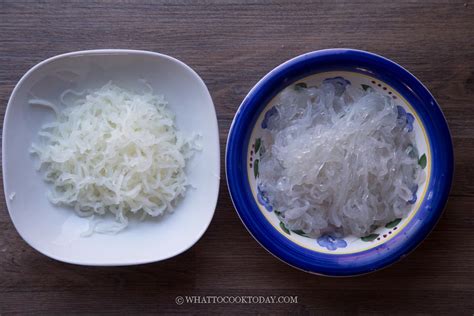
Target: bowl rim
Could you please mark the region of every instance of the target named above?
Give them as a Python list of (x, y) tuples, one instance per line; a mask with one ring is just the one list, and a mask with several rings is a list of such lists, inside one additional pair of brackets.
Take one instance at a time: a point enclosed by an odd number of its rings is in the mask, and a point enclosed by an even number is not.
[[(8, 100), (3, 120), (2, 140), (2, 164), (4, 195), (9, 215), (15, 229), (23, 240), (30, 246), (41, 254), (61, 262), (78, 265), (89, 266), (128, 266), (152, 263), (166, 260), (182, 254), (194, 246), (203, 236), (209, 227), (214, 217), (218, 200), (220, 185), (220, 180), (217, 184), (216, 193), (211, 202), (212, 213), (209, 221), (196, 236), (193, 242), (174, 253), (157, 259), (139, 260), (132, 260), (120, 262), (93, 262), (63, 258), (40, 248), (36, 243), (25, 236), (16, 221), (12, 213), (10, 205), (11, 202), (7, 192), (6, 178), (4, 170), (6, 170), (5, 147), (5, 140), (8, 136), (5, 128), (8, 114), (11, 110), (13, 101), (14, 100), (18, 90), (27, 79), (38, 69), (48, 64), (64, 58), (91, 55), (146, 55), (165, 59), (177, 64), (187, 70), (202, 86), (210, 101), (216, 121), (217, 133), (216, 141), (218, 150), (216, 154), (220, 155), (220, 145), (218, 124), (215, 106), (208, 88), (204, 81), (195, 70), (185, 63), (178, 59), (168, 55), (152, 51), (128, 49), (94, 49), (90, 50), (75, 51), (59, 54), (45, 59), (35, 64), (24, 73), (14, 87)], [(216, 169), (220, 171), (221, 165), (220, 159), (217, 159), (217, 164)]]
[[(225, 167), (227, 183), (231, 199), (238, 215), (246, 228), (262, 247), (276, 257), (289, 265), (307, 272), (329, 276), (350, 276), (363, 274), (375, 271), (385, 267), (404, 257), (421, 243), (433, 229), (443, 213), (452, 183), (454, 168), (454, 157), (451, 136), (446, 120), (437, 102), (425, 86), (413, 75), (401, 66), (386, 58), (366, 51), (344, 48), (333, 48), (305, 53), (289, 60), (276, 67), (263, 77), (250, 91), (239, 106), (229, 131), (226, 148)], [(419, 115), (427, 132), (429, 145), (432, 155), (431, 179), (427, 186), (427, 193), (415, 217), (392, 239), (368, 250), (347, 254), (324, 254), (302, 248), (283, 236), (270, 225), (258, 209), (255, 201), (250, 191), (246, 168), (248, 141), (256, 120), (267, 103), (283, 88), (309, 75), (330, 70), (338, 70), (353, 71), (368, 74), (389, 84), (407, 100)], [(423, 225), (417, 225), (420, 220), (424, 220)]]

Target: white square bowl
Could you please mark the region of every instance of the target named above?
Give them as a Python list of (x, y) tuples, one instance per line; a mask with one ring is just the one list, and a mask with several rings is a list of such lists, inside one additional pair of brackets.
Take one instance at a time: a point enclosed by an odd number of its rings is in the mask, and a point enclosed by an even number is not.
[[(132, 265), (160, 261), (180, 254), (195, 244), (205, 232), (213, 217), (218, 196), (220, 163), (218, 126), (213, 102), (206, 86), (200, 77), (187, 65), (171, 57), (153, 52), (126, 50), (93, 50), (69, 53), (50, 58), (33, 67), (23, 76), (13, 91), (8, 104), (4, 121), (2, 153), (3, 180), (8, 209), (16, 229), (26, 242), (41, 253), (58, 260), (81, 265)], [(144, 80), (152, 86), (155, 93), (163, 94), (169, 103), (169, 107), (176, 115), (176, 127), (186, 135), (196, 132), (201, 133), (203, 150), (197, 153), (187, 166), (187, 175), (193, 188), (188, 189), (185, 198), (179, 202), (174, 212), (159, 218), (148, 218), (143, 222), (132, 221), (127, 229), (115, 235), (97, 234), (87, 237), (80, 236), (88, 227), (90, 219), (78, 217), (72, 209), (51, 204), (47, 198), (48, 185), (42, 180), (42, 174), (35, 169), (37, 159), (28, 152), (32, 143), (36, 140), (40, 127), (54, 118), (50, 110), (30, 106), (27, 101), (32, 98), (39, 98), (58, 103), (61, 92), (67, 89), (81, 90), (91, 88), (98, 88), (110, 81), (120, 86), (133, 89), (141, 85), (140, 80)]]

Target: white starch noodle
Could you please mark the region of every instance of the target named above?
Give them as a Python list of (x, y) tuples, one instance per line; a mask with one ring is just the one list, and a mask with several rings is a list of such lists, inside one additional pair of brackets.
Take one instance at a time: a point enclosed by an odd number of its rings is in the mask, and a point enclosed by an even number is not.
[(48, 101), (33, 99), (30, 103), (51, 107), (56, 113), (57, 120), (42, 127), (39, 133), (40, 141), (32, 145), (32, 153), (38, 156), (45, 180), (52, 184), (48, 198), (53, 204), (72, 206), (80, 216), (102, 215), (110, 212), (116, 217), (116, 223), (91, 223), (90, 232), (114, 233), (126, 228), (130, 214), (158, 216), (171, 211), (178, 199), (184, 195), (188, 184), (185, 172), (186, 162), (194, 152), (195, 142), (186, 139), (175, 129), (173, 113), (167, 109), (167, 103), (163, 96), (154, 94), (150, 91), (138, 94), (130, 92), (110, 83), (97, 90), (79, 93), (68, 90), (60, 97), (64, 101), (65, 94), (71, 94), (73, 101), (62, 110)]

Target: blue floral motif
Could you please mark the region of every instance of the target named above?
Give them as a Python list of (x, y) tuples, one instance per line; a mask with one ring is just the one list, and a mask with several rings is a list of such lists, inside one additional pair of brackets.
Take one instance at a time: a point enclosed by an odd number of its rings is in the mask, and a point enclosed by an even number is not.
[(402, 106), (398, 105), (397, 106), (397, 110), (398, 114), (397, 118), (400, 119), (406, 116), (406, 112), (404, 108)]
[(266, 112), (263, 120), (261, 124), (261, 126), (264, 130), (265, 129), (268, 127), (268, 120), (277, 113), (277, 109), (273, 106)]
[(321, 236), (317, 239), (317, 243), (322, 247), (324, 247), (328, 249), (329, 250), (333, 251), (339, 248), (344, 248), (347, 246), (347, 242), (342, 238), (341, 234), (337, 233), (333, 233), (331, 234), (325, 234)]
[(413, 115), (411, 113), (407, 113), (406, 116), (406, 120), (408, 132), (414, 131), (413, 130), (413, 126), (414, 120), (415, 120)]
[(347, 86), (351, 84), (351, 82), (344, 78), (340, 76), (337, 77), (324, 79), (323, 83), (327, 83), (332, 84), (335, 88), (335, 94), (338, 96), (342, 95), (344, 92)]
[(267, 211), (271, 212), (273, 211), (273, 207), (271, 206), (268, 198), (266, 192), (261, 190), (260, 186), (257, 186), (257, 199), (260, 204), (264, 206)]
[(418, 185), (415, 185), (412, 190), (412, 199), (407, 202), (410, 204), (415, 204), (417, 200), (417, 194), (416, 194), (418, 190)]
[(403, 122), (404, 120), (407, 128), (408, 133), (409, 132), (413, 131), (414, 116), (410, 113), (406, 112), (404, 108), (402, 106), (398, 105), (397, 106), (397, 110), (398, 116), (396, 117), (402, 121)]

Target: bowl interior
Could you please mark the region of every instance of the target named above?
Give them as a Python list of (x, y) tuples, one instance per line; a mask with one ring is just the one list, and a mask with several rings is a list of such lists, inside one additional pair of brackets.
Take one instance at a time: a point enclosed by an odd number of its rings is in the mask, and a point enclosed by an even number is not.
[(403, 107), (406, 112), (414, 116), (413, 129), (410, 133), (414, 133), (416, 145), (418, 151), (419, 163), (425, 171), (426, 179), (415, 193), (416, 201), (413, 205), (406, 205), (412, 209), (406, 217), (397, 219), (383, 226), (379, 227), (370, 234), (361, 238), (349, 235), (336, 237), (331, 235), (324, 235), (316, 239), (308, 237), (301, 231), (289, 231), (278, 217), (270, 203), (257, 187), (256, 181), (259, 176), (259, 164), (261, 155), (270, 140), (265, 132), (266, 122), (274, 112), (274, 107), (278, 99), (279, 93), (266, 105), (256, 121), (249, 139), (247, 153), (247, 172), (249, 184), (254, 198), (258, 208), (268, 221), (279, 233), (298, 245), (316, 252), (342, 254), (353, 253), (367, 250), (381, 244), (397, 235), (416, 214), (426, 193), (427, 185), (429, 181), (431, 164), (431, 156), (427, 133), (420, 118), (414, 109), (403, 96), (398, 93), (393, 87), (378, 79), (365, 74), (347, 71), (331, 71), (319, 73), (302, 78), (295, 83), (304, 83), (308, 86), (320, 86), (323, 81), (339, 80), (344, 79), (352, 85), (361, 89), (372, 89), (393, 99), (396, 105)]
[[(219, 144), (216, 114), (210, 95), (204, 83), (193, 70), (178, 60), (157, 53), (123, 50), (101, 50), (72, 53), (53, 57), (32, 68), (20, 81), (11, 96), (4, 121), (3, 159), (4, 185), (8, 208), (16, 229), (28, 243), (42, 253), (59, 260), (78, 264), (99, 265), (116, 265), (135, 264), (162, 260), (181, 253), (193, 245), (207, 229), (214, 213), (219, 187)], [(177, 206), (173, 214), (140, 222), (133, 220), (128, 228), (116, 235), (95, 234), (90, 237), (80, 237), (81, 232), (88, 228), (89, 219), (78, 217), (71, 208), (53, 206), (45, 196), (48, 188), (42, 179), (42, 174), (35, 170), (35, 158), (28, 153), (31, 143), (37, 139), (37, 132), (44, 123), (51, 121), (54, 117), (50, 110), (29, 105), (28, 100), (32, 98), (40, 98), (59, 104), (59, 97), (65, 89), (80, 91), (89, 88), (98, 88), (110, 81), (122, 87), (133, 90), (143, 88), (143, 79), (154, 88), (154, 92), (165, 95), (170, 107), (175, 114), (177, 128), (188, 135), (194, 132), (201, 133), (203, 150), (197, 153), (188, 165), (187, 172), (192, 187), (187, 191), (186, 196)]]

